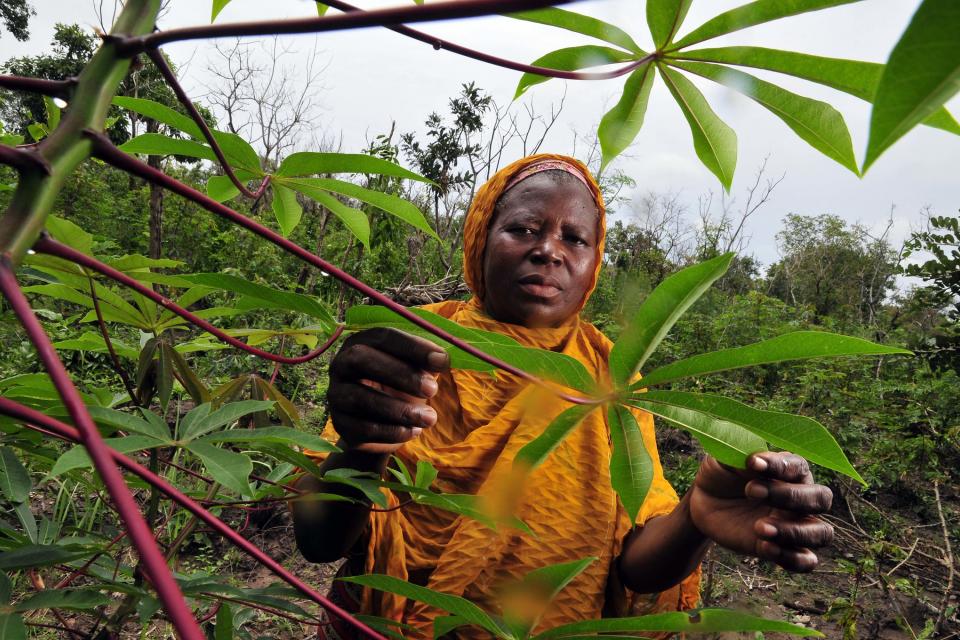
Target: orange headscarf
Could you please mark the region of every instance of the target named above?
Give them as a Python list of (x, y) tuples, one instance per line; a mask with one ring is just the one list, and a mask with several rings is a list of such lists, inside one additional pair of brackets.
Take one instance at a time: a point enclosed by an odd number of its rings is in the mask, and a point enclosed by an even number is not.
[(502, 195), (515, 184), (514, 179), (537, 165), (553, 161), (560, 163), (579, 173), (584, 184), (590, 191), (598, 210), (598, 236), (596, 267), (594, 278), (578, 310), (582, 309), (596, 285), (601, 268), (606, 234), (605, 206), (598, 183), (584, 164), (574, 158), (557, 154), (537, 154), (519, 160), (501, 169), (477, 190), (465, 219), (463, 245), (465, 282), (478, 299), (484, 300), (485, 284), (483, 280), (483, 265), (488, 230), (494, 216), (496, 204)]
[[(534, 536), (502, 525), (495, 530), (475, 520), (415, 503), (371, 515), (365, 571), (418, 581), (437, 591), (466, 597), (485, 609), (498, 614), (510, 604), (503, 590), (536, 568), (593, 556), (598, 559), (561, 591), (539, 621), (538, 630), (580, 620), (691, 608), (698, 602), (699, 572), (664, 593), (639, 596), (626, 591), (618, 582), (614, 562), (631, 527), (672, 511), (679, 499), (663, 475), (656, 447), (653, 419), (649, 414), (636, 410), (642, 436), (654, 464), (654, 479), (635, 523), (629, 520), (611, 485), (609, 475), (611, 444), (605, 411), (595, 410), (520, 484), (512, 462), (520, 448), (542, 432), (559, 413), (570, 406), (547, 391), (509, 374), (454, 370), (438, 376), (439, 392), (430, 402), (438, 413), (438, 423), (398, 450), (397, 455), (412, 470), (420, 460), (429, 461), (439, 472), (432, 488), (443, 493), (476, 495), (491, 505), (503, 505), (508, 493), (511, 513), (532, 528)], [(468, 302), (450, 301), (424, 307), (464, 326), (506, 334), (524, 345), (560, 352), (576, 358), (601, 385), (610, 383), (607, 363), (611, 342), (599, 331), (576, 315), (559, 327), (534, 329), (499, 322), (486, 315), (480, 301), (483, 295), (482, 266), (486, 236), (496, 202), (516, 174), (544, 158), (560, 158), (581, 171), (598, 204), (600, 231), (604, 230), (604, 206), (595, 180), (583, 165), (571, 158), (543, 155), (526, 158), (503, 169), (479, 190), (464, 223), (465, 278), (477, 296)], [(364, 590), (362, 612), (388, 617), (413, 626), (415, 637), (430, 637), (433, 620), (442, 612), (392, 594)], [(469, 629), (460, 629), (458, 637), (484, 636)], [(397, 497), (389, 494), (390, 505), (400, 507)]]

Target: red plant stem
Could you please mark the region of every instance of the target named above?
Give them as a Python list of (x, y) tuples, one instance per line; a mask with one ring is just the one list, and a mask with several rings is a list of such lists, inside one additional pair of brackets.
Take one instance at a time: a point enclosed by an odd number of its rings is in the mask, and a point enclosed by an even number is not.
[(370, 11), (345, 13), (332, 16), (205, 25), (160, 31), (146, 35), (109, 38), (117, 44), (117, 51), (122, 55), (133, 55), (172, 42), (213, 38), (314, 33), (377, 26), (397, 25), (406, 22), (421, 22), (463, 18), (536, 9), (554, 5), (567, 4), (574, 0), (450, 0), (409, 7), (394, 7)]
[[(355, 618), (285, 569), (256, 546), (238, 534), (192, 499), (161, 477), (135, 462), (128, 457), (112, 449), (106, 451), (114, 462), (166, 494), (171, 500), (191, 513), (222, 535), (230, 542), (255, 559), (297, 590), (363, 634), (375, 640), (387, 640), (383, 636)], [(37, 425), (47, 432), (51, 432), (61, 439), (74, 442), (81, 442), (80, 431), (40, 412), (0, 396), (0, 414), (11, 417), (32, 429), (38, 430)]]
[(180, 102), (197, 125), (214, 153), (226, 175), (245, 197), (256, 200), (261, 197), (270, 181), (270, 176), (264, 178), (259, 188), (254, 192), (249, 190), (243, 182), (238, 179), (206, 122), (183, 88), (161, 52), (157, 49), (151, 49), (146, 52), (167, 83), (174, 92)]
[[(272, 385), (274, 385), (278, 376), (280, 369), (280, 363), (276, 362), (271, 376), (269, 382)], [(287, 335), (281, 336), (280, 344), (278, 350), (278, 354), (282, 356), (284, 349)]]
[[(376, 303), (389, 309), (415, 325), (483, 361), (529, 382), (550, 389), (561, 399), (574, 404), (592, 405), (604, 402), (607, 398), (586, 398), (559, 391), (556, 386), (538, 377), (490, 355), (430, 323), (368, 285), (270, 229), (216, 201), (206, 195), (125, 153), (112, 144), (108, 138), (100, 132), (88, 131), (88, 135), (93, 141), (94, 155), (108, 164), (172, 191), (208, 210), (241, 226), (355, 289)], [(71, 254), (76, 253), (86, 262), (91, 261), (89, 257), (71, 250)], [(39, 241), (34, 249), (43, 250)], [(49, 242), (43, 242), (43, 247), (49, 246)]]
[(39, 154), (34, 146), (24, 147), (13, 147), (6, 145), (0, 145), (0, 164), (4, 164), (16, 168), (20, 173), (31, 170), (38, 170), (45, 175), (49, 175), (51, 170), (49, 162)]
[(202, 617), (198, 618), (198, 622), (202, 624), (208, 621), (214, 617), (219, 611), (223, 603), (218, 601), (219, 602), (214, 602), (213, 606), (210, 609), (206, 615), (205, 613)]
[(76, 80), (51, 80), (11, 75), (0, 75), (0, 88), (11, 90), (43, 94), (52, 97), (68, 100), (76, 83)]
[(139, 400), (132, 383), (126, 373), (115, 350), (103, 317), (98, 298), (95, 289), (95, 283), (93, 278), (89, 278), (91, 300), (93, 304), (100, 332), (107, 348), (115, 371), (120, 378), (131, 400), (134, 404), (139, 406)]
[(77, 441), (83, 444), (116, 507), (145, 568), (179, 636), (184, 640), (205, 640), (203, 635), (147, 525), (112, 456), (112, 451), (105, 443), (57, 353), (18, 285), (10, 257), (5, 255), (0, 258), (0, 289), (10, 304), (16, 316), (26, 331), (78, 431)]
[[(428, 44), (438, 50), (442, 49), (463, 56), (500, 67), (522, 72), (555, 78), (578, 80), (600, 80), (616, 78), (627, 74), (654, 58), (650, 54), (639, 60), (630, 62), (614, 70), (603, 72), (587, 72), (567, 71), (520, 63), (466, 47), (402, 25), (394, 25), (385, 27), (390, 30)], [(324, 1), (323, 3), (345, 12), (364, 12), (360, 8), (339, 0)], [(557, 2), (552, 4), (562, 4)]]
[(181, 307), (169, 299), (124, 273), (43, 234), (34, 245), (34, 249), (39, 252), (60, 257), (102, 274), (134, 290), (221, 340), (253, 355), (276, 362), (287, 364), (300, 364), (316, 358), (328, 350), (340, 336), (345, 328), (340, 324), (330, 337), (321, 345), (314, 350), (302, 356), (294, 357), (284, 357), (248, 345), (242, 341), (227, 334), (210, 323)]

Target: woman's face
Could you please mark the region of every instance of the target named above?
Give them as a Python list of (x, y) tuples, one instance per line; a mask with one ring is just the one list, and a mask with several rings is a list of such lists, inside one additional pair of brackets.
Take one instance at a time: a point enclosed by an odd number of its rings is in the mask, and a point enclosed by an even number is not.
[(484, 308), (496, 320), (534, 328), (559, 326), (577, 311), (592, 282), (596, 267), (598, 234), (598, 211), (588, 187), (573, 179), (557, 182), (543, 171), (521, 181), (502, 196), (488, 230), (483, 267), (485, 290)]

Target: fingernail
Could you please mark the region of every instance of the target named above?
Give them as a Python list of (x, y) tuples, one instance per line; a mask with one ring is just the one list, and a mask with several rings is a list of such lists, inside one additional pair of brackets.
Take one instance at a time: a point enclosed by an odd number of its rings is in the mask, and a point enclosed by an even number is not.
[(414, 427), (411, 429), (411, 433), (413, 437), (417, 437), (418, 436), (422, 433), (423, 429), (419, 427)]
[(427, 355), (427, 361), (431, 368), (436, 369), (443, 369), (447, 367), (449, 358), (445, 352), (433, 352)]
[(427, 427), (432, 426), (437, 422), (437, 413), (432, 407), (426, 406), (420, 409), (419, 414), (420, 421), (422, 425)]
[(779, 530), (773, 525), (769, 523), (764, 523), (760, 525), (760, 535), (771, 538), (776, 536)]
[(429, 375), (424, 375), (421, 379), (421, 391), (424, 396), (431, 397), (437, 393), (438, 389), (438, 385), (435, 379)]
[(769, 489), (766, 485), (755, 482), (747, 484), (746, 492), (747, 497), (758, 499), (765, 499), (769, 494)]
[(752, 468), (756, 471), (760, 472), (768, 470), (768, 462), (763, 458), (756, 456), (752, 457)]

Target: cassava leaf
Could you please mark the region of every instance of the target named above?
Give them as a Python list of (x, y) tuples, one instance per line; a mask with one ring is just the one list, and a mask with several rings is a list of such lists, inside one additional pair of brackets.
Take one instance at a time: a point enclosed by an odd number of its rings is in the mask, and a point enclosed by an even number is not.
[(859, 169), (854, 153), (850, 134), (842, 114), (828, 103), (802, 96), (738, 70), (717, 65), (697, 63), (676, 63), (675, 66), (732, 88), (749, 97), (769, 110), (784, 122), (801, 138), (822, 153), (858, 175)]
[[(744, 66), (768, 70), (801, 78), (839, 90), (869, 102), (873, 102), (880, 79), (883, 73), (884, 64), (818, 56), (790, 51), (748, 46), (717, 47), (686, 51), (676, 54), (679, 59), (695, 60)], [(922, 122), (926, 125), (960, 135), (960, 125), (946, 109), (942, 107)]]
[(630, 35), (618, 27), (593, 17), (557, 8), (550, 7), (541, 9), (511, 13), (509, 17), (563, 29), (598, 39), (616, 45), (636, 54), (644, 55), (643, 51), (634, 41)]
[[(596, 45), (584, 45), (556, 50), (546, 54), (532, 62), (533, 66), (542, 67), (566, 71), (573, 71), (595, 66), (599, 66), (632, 60), (636, 56), (632, 54), (608, 47)], [(551, 77), (530, 73), (524, 73), (521, 77), (514, 96), (515, 101), (532, 86), (549, 81)]]
[(233, 423), (242, 417), (258, 411), (271, 409), (275, 405), (273, 401), (244, 400), (227, 404), (188, 423), (182, 423), (179, 437), (180, 441), (189, 441)]
[(731, 399), (716, 395), (684, 392), (651, 390), (635, 397), (646, 402), (681, 407), (706, 413), (738, 425), (761, 437), (769, 443), (802, 456), (812, 462), (846, 475), (864, 484), (864, 481), (851, 464), (830, 432), (820, 423), (807, 417), (757, 409)]
[(9, 502), (20, 503), (27, 501), (32, 484), (28, 472), (13, 449), (4, 445), (0, 450), (0, 492)]
[(680, 27), (689, 9), (692, 0), (647, 0), (646, 7), (647, 22), (657, 50), (661, 50), (670, 43)]
[(670, 276), (654, 289), (635, 313), (612, 348), (609, 358), (611, 377), (615, 385), (620, 386), (627, 384), (646, 362), (675, 323), (706, 290), (729, 269), (735, 254), (729, 253), (686, 268)]
[(692, 134), (695, 151), (703, 164), (717, 177), (728, 192), (731, 186), (737, 159), (737, 135), (711, 108), (702, 94), (687, 78), (665, 66), (660, 66), (661, 75), (688, 122)]
[(954, 0), (924, 0), (917, 10), (903, 35), (891, 53), (878, 86), (871, 115), (869, 140), (864, 163), (864, 171), (875, 162), (881, 154), (911, 129), (938, 110), (960, 89), (960, 4)]
[(664, 384), (678, 379), (709, 374), (732, 369), (793, 360), (843, 356), (888, 355), (913, 355), (909, 350), (877, 344), (858, 338), (815, 331), (797, 331), (745, 346), (696, 355), (664, 366), (652, 371), (641, 381), (631, 385), (632, 389)]
[(597, 405), (574, 405), (561, 413), (553, 420), (541, 434), (522, 447), (515, 457), (514, 463), (532, 469), (538, 467), (562, 441), (568, 435), (583, 421), (590, 412), (599, 408)]
[(612, 486), (618, 495), (631, 521), (635, 521), (653, 479), (653, 461), (644, 444), (638, 422), (630, 409), (618, 404), (611, 404), (608, 408), (608, 422), (611, 434), (612, 448), (610, 463), (610, 474)]
[(369, 247), (370, 237), (370, 224), (366, 214), (360, 210), (343, 204), (336, 197), (325, 191), (313, 189), (306, 191), (301, 191), (306, 196), (314, 200), (326, 208), (345, 224), (348, 230), (365, 246)]
[(186, 449), (195, 455), (201, 460), (213, 479), (222, 485), (242, 495), (251, 495), (252, 491), (249, 485), (249, 477), (253, 469), (252, 461), (248, 456), (217, 447), (207, 442), (201, 441), (194, 441), (183, 446)]
[(351, 173), (376, 174), (408, 179), (430, 183), (430, 180), (389, 161), (363, 154), (351, 154), (312, 152), (300, 152), (289, 155), (284, 159), (275, 175), (283, 177), (293, 177), (310, 176), (318, 174)]
[(268, 426), (255, 429), (232, 429), (215, 433), (202, 437), (200, 441), (205, 442), (228, 442), (247, 443), (254, 445), (261, 443), (269, 443), (300, 446), (314, 451), (335, 452), (339, 450), (334, 444), (319, 436), (288, 427), (276, 426)]
[(757, 0), (720, 14), (698, 27), (675, 43), (672, 48), (678, 49), (742, 29), (790, 16), (855, 2), (862, 0)]
[(232, 0), (213, 0), (212, 10), (210, 19), (211, 23), (215, 21), (220, 13)]
[(624, 84), (624, 90), (618, 103), (603, 116), (597, 130), (602, 152), (602, 165), (605, 166), (628, 147), (633, 141), (642, 127), (655, 75), (652, 63), (645, 63), (632, 72)]
[(283, 236), (288, 237), (300, 222), (302, 215), (302, 207), (298, 201), (294, 191), (284, 186), (277, 181), (273, 181), (272, 186), (273, 194), (272, 207)]
[(431, 590), (388, 575), (368, 574), (368, 575), (339, 578), (339, 580), (372, 588), (400, 595), (412, 600), (424, 603), (452, 614), (461, 618), (471, 624), (478, 626), (499, 638), (508, 640), (509, 636), (505, 632), (490, 616), (476, 605), (463, 598)]
[[(104, 443), (112, 449), (124, 454), (161, 447), (167, 445), (165, 441), (142, 435), (105, 439)], [(49, 474), (55, 476), (77, 468), (91, 467), (92, 463), (83, 445), (76, 445), (59, 457)]]

